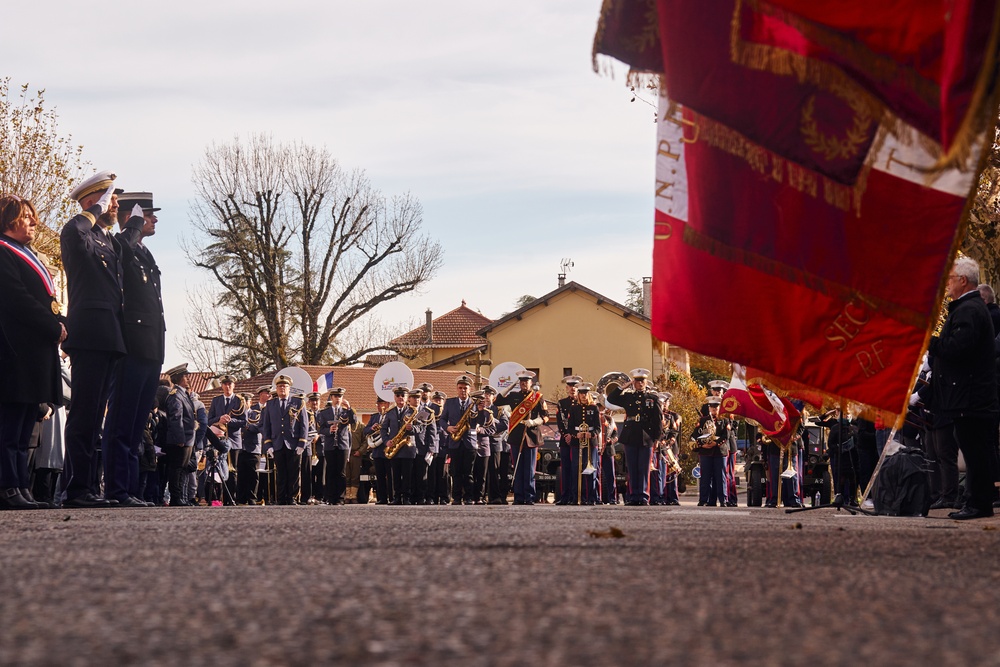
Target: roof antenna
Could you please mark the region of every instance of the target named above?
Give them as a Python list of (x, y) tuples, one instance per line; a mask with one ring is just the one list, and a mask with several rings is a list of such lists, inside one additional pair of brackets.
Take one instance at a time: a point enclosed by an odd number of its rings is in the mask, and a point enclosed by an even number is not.
[(560, 264), (560, 272), (558, 275), (558, 286), (561, 287), (565, 286), (566, 274), (574, 267), (574, 262), (569, 258), (562, 258)]

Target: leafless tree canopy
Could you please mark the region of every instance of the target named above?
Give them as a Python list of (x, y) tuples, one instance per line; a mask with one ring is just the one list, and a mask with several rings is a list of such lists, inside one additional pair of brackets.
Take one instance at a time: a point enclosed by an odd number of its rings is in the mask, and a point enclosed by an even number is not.
[(301, 144), (275, 144), (268, 136), (258, 136), (209, 147), (192, 175), (197, 194), (192, 214), (197, 236), (185, 245), (191, 263), (211, 274), (215, 288), (214, 299), (203, 303), (208, 312), (195, 317), (197, 339), (222, 346), (227, 369), (255, 373), (292, 364), (350, 364), (383, 347), (388, 338), (377, 337), (375, 311), (381, 304), (422, 287), (442, 265), (442, 247), (421, 232), (422, 207), (410, 193), (387, 198), (372, 186), (363, 171), (345, 172), (326, 150)]
[(82, 146), (73, 146), (71, 136), (59, 134), (57, 115), (54, 110), (45, 108), (44, 90), (39, 90), (33, 95), (29, 95), (29, 86), (24, 83), (12, 97), (9, 78), (1, 78), (0, 83), (0, 192), (9, 192), (30, 200), (34, 205), (44, 226), (33, 245), (58, 266), (60, 261), (58, 229), (80, 209), (68, 196), (71, 189), (91, 166), (82, 159)]

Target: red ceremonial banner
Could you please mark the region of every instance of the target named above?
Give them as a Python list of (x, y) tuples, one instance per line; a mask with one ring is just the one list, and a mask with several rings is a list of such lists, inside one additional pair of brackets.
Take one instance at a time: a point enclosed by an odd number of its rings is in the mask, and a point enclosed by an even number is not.
[(662, 341), (708, 355), (754, 366), (778, 378), (787, 378), (832, 395), (894, 412), (901, 412), (938, 303), (939, 291), (974, 174), (948, 170), (929, 182), (922, 171), (936, 160), (919, 146), (904, 146), (889, 137), (873, 158), (874, 167), (863, 175), (857, 201), (847, 202), (819, 176), (768, 152), (731, 129), (662, 98), (658, 136), (652, 315), (653, 334)]

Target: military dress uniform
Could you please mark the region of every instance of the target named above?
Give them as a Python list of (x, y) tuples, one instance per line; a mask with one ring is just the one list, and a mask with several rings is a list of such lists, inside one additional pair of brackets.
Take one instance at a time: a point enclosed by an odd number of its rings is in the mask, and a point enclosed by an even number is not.
[(398, 505), (407, 505), (412, 504), (412, 469), (417, 449), (415, 441), (415, 434), (417, 426), (417, 408), (405, 403), (401, 406), (394, 406), (386, 412), (381, 431), (383, 444), (387, 446), (404, 428), (408, 430), (409, 436), (404, 432), (402, 443), (389, 463), (392, 478), (393, 496), (392, 503)]
[[(577, 504), (578, 500), (580, 504), (592, 505), (598, 503), (598, 473), (583, 474), (578, 466), (583, 465), (585, 469), (588, 461), (593, 466), (595, 457), (599, 457), (597, 450), (601, 429), (599, 409), (596, 405), (585, 404), (578, 402), (570, 408), (569, 419), (569, 425), (571, 436), (571, 445), (576, 463), (573, 472), (576, 476), (573, 485), (578, 495), (572, 497), (569, 504)], [(585, 446), (582, 437), (583, 432), (589, 435), (589, 443)], [(578, 481), (581, 485), (576, 489)], [(586, 394), (589, 390), (580, 392)]]
[[(230, 419), (226, 425), (218, 425), (224, 434), (227, 447), (229, 475), (226, 481), (226, 491), (223, 495), (223, 503), (228, 504), (235, 504), (238, 492), (240, 459), (243, 448), (242, 434), (246, 423), (246, 407), (243, 398), (233, 393), (231, 396), (220, 395), (213, 398), (208, 408), (206, 418), (208, 424), (213, 425), (219, 424), (221, 418), (225, 415), (230, 415)], [(224, 380), (233, 381), (232, 376), (226, 376)]]
[(258, 472), (262, 450), (261, 442), (260, 421), (266, 404), (255, 403), (247, 407), (246, 418), (241, 437), (243, 449), (238, 463), (237, 488), (236, 502), (241, 505), (257, 505), (257, 491), (259, 483), (259, 476)]
[(304, 410), (307, 418), (306, 445), (300, 461), (300, 503), (305, 504), (313, 499), (314, 493), (313, 484), (315, 477), (313, 471), (314, 466), (312, 460), (314, 456), (318, 459), (317, 466), (323, 465), (319, 453), (322, 447), (316, 415), (319, 411), (310, 408), (310, 402), (314, 400), (318, 401), (320, 395), (316, 392), (308, 393)]
[(575, 504), (577, 496), (577, 479), (578, 457), (571, 443), (573, 428), (570, 422), (570, 413), (577, 401), (575, 394), (576, 386), (583, 379), (576, 376), (570, 376), (564, 379), (570, 391), (570, 395), (557, 401), (557, 425), (560, 436), (559, 441), (560, 473), (559, 496), (556, 502), (557, 505)]
[[(670, 448), (675, 458), (679, 461), (679, 444), (677, 440), (680, 431), (681, 419), (679, 413), (669, 410), (664, 410), (665, 425), (664, 440), (664, 447)], [(663, 496), (666, 505), (679, 505), (678, 482), (678, 476), (676, 472), (666, 471), (665, 484)]]
[(393, 497), (392, 478), (388, 459), (386, 458), (384, 442), (380, 434), (384, 423), (385, 415), (376, 413), (371, 416), (363, 431), (365, 437), (375, 435), (374, 444), (370, 451), (372, 464), (371, 468), (375, 476), (375, 484), (376, 502), (383, 505), (391, 503)]
[(175, 386), (169, 391), (166, 401), (167, 426), (166, 433), (166, 470), (171, 506), (183, 506), (188, 504), (183, 496), (182, 485), (183, 477), (194, 447), (196, 426), (195, 407), (188, 391), (181, 386)]
[[(305, 448), (308, 425), (302, 398), (290, 396), (285, 399), (277, 398), (269, 400), (265, 407), (261, 421), (261, 431), (263, 438), (263, 448), (274, 458), (277, 492), (277, 505), (292, 505), (299, 488), (300, 458)], [(290, 381), (286, 376), (280, 376), (275, 382)]]
[[(165, 324), (161, 294), (161, 274), (154, 257), (142, 242), (145, 220), (144, 216), (134, 215), (129, 217), (115, 238), (121, 252), (124, 305), (124, 334), (127, 353), (117, 366), (111, 389), (102, 444), (102, 456), (104, 467), (105, 496), (120, 501), (139, 495), (139, 456), (144, 428), (151, 413), (165, 353)], [(148, 214), (161, 210), (152, 206), (152, 193), (125, 193), (117, 198), (122, 210), (137, 204)]]
[(421, 428), (416, 435), (416, 457), (413, 464), (411, 487), (412, 503), (417, 504), (431, 504), (432, 500), (431, 488), (428, 483), (429, 471), (439, 448), (438, 425), (437, 421), (440, 411), (440, 406), (432, 402), (425, 402), (420, 404), (419, 408), (425, 416), (422, 420)]
[[(62, 494), (68, 506), (108, 504), (95, 497), (98, 491), (98, 457), (102, 428), (112, 382), (119, 360), (125, 355), (123, 285), (120, 244), (108, 231), (96, 224), (102, 213), (101, 204), (96, 204), (75, 216), (65, 224), (60, 234), (61, 255), (68, 285), (67, 337), (62, 346), (71, 358), (73, 403), (67, 417), (65, 432), (65, 466), (61, 483)], [(106, 171), (87, 180), (70, 194), (78, 201), (111, 185), (115, 176)]]
[(489, 504), (506, 505), (510, 486), (510, 446), (507, 439), (509, 424), (507, 410), (494, 404), (487, 408), (493, 416), (493, 424), (492, 433), (488, 435), (490, 447), (490, 455), (487, 465), (487, 488)]
[[(450, 470), (452, 481), (452, 505), (471, 504), (476, 501), (473, 474), (473, 466), (478, 447), (478, 427), (483, 423), (484, 415), (478, 412), (473, 406), (470, 411), (469, 428), (457, 440), (450, 434), (446, 441), (450, 458)], [(464, 400), (456, 396), (447, 399), (443, 406), (440, 422), (444, 431), (451, 427), (456, 426), (476, 400), (468, 395)], [(457, 381), (471, 386), (471, 382), (464, 376)]]
[[(662, 411), (658, 394), (653, 391), (624, 391), (619, 387), (615, 387), (607, 394), (608, 401), (623, 408), (626, 414), (625, 421), (621, 429), (620, 440), (624, 447), (629, 484), (627, 505), (648, 505), (650, 497), (649, 490), (649, 478), (652, 446), (662, 435)], [(631, 373), (632, 379), (646, 379), (650, 373), (644, 369), (634, 369)]]
[[(325, 472), (325, 498), (328, 503), (336, 505), (344, 505), (347, 486), (346, 468), (351, 449), (352, 430), (357, 422), (357, 417), (353, 409), (339, 404), (335, 406), (329, 405), (317, 413), (317, 423), (321, 436), (326, 465)], [(346, 391), (342, 388), (336, 388), (330, 393), (342, 397)]]
[(616, 473), (615, 466), (615, 444), (618, 440), (618, 430), (614, 420), (605, 413), (602, 413), (602, 436), (603, 450), (600, 457), (601, 493), (601, 500), (603, 504), (614, 504), (618, 502)]
[[(543, 437), (540, 426), (548, 421), (546, 402), (541, 398), (515, 426), (509, 427), (508, 442), (511, 448), (511, 457), (514, 462), (513, 492), (515, 505), (535, 504), (536, 496), (535, 477), (536, 449), (543, 444)], [(536, 392), (528, 386), (535, 376), (531, 370), (518, 373), (519, 387), (511, 390), (504, 396), (499, 396), (495, 404), (499, 406), (508, 406), (512, 407), (511, 423), (516, 418), (514, 413), (523, 402)]]

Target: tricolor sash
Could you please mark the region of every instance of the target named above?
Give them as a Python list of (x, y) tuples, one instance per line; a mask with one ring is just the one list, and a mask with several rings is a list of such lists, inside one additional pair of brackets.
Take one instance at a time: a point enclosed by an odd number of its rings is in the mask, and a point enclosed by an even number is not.
[(45, 286), (49, 296), (55, 298), (55, 285), (48, 271), (36, 255), (28, 249), (4, 238), (0, 237), (0, 245), (6, 247), (18, 257), (27, 263), (39, 277)]
[(509, 429), (512, 430), (525, 418), (526, 418), (542, 399), (541, 392), (536, 391), (529, 394), (513, 409), (509, 423)]

